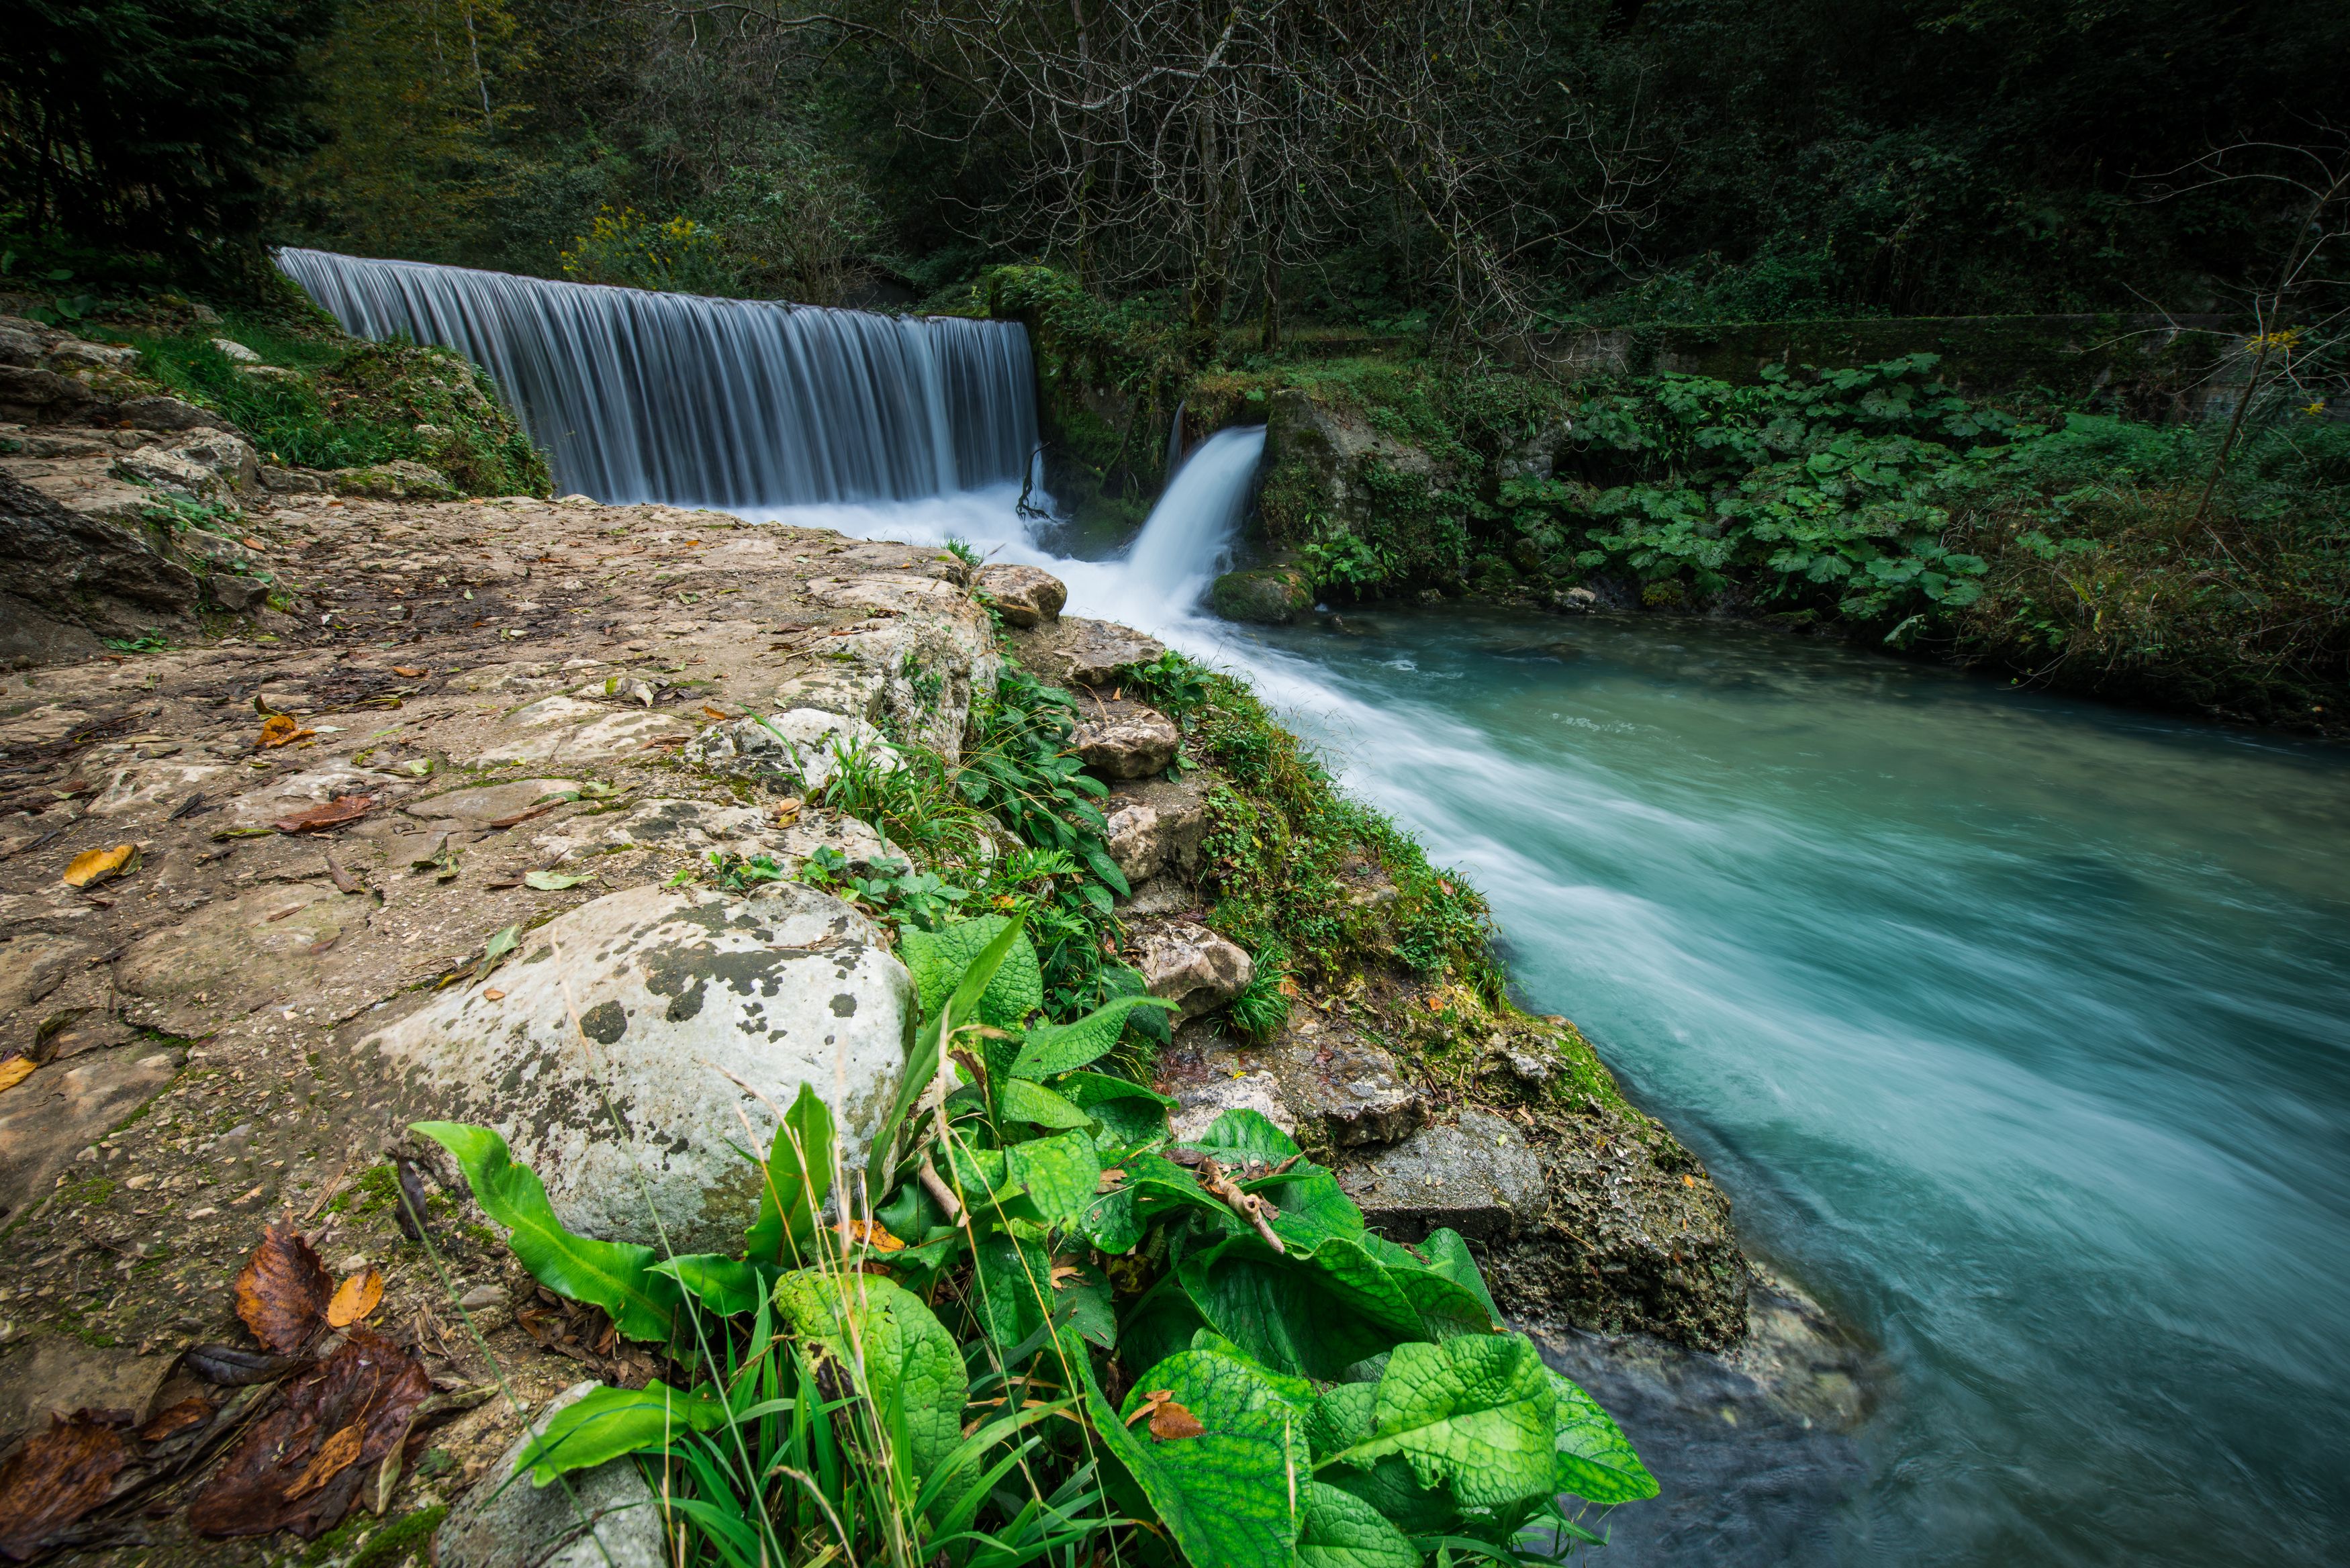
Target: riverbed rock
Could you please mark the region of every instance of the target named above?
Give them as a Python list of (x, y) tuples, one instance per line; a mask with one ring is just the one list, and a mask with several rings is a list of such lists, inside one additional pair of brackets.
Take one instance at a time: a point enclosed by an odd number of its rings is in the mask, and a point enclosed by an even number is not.
[(1165, 644), (1128, 628), (1077, 617), (1063, 617), (1055, 624), (1040, 628), (1022, 648), (1023, 661), (1048, 679), (1066, 686), (1112, 687), (1127, 667), (1152, 662), (1165, 650)]
[(605, 704), (556, 694), (528, 704), (505, 716), (497, 731), (473, 748), (472, 761), (481, 763), (508, 763), (577, 765), (639, 753), (672, 742), (682, 743), (694, 734), (693, 725), (671, 713), (618, 710)]
[(1311, 610), (1315, 601), (1311, 579), (1295, 566), (1280, 566), (1227, 573), (1214, 579), (1207, 599), (1213, 613), (1225, 619), (1244, 623), (1286, 625)]
[(140, 1356), (131, 1348), (90, 1345), (59, 1334), (36, 1334), (10, 1347), (0, 1360), (0, 1451), (21, 1437), (47, 1427), (51, 1417), (68, 1417), (79, 1409), (126, 1413), (133, 1426), (145, 1421), (173, 1363), (169, 1355)]
[(1309, 1144), (1344, 1149), (1367, 1148), (1400, 1142), (1419, 1129), (1428, 1116), (1429, 1096), (1404, 1075), (1393, 1054), (1343, 1019), (1296, 1005), (1288, 1023), (1263, 1041), (1215, 1034), (1205, 1025), (1185, 1030), (1158, 1056), (1156, 1086), (1185, 1106), (1218, 1103), (1227, 1083), (1259, 1082), (1281, 1109), (1275, 1119)]
[(1064, 582), (1037, 567), (1015, 565), (984, 566), (978, 575), (977, 587), (993, 600), (997, 613), (1007, 626), (1024, 628), (1057, 619), (1068, 596)]
[(747, 717), (712, 725), (688, 744), (681, 754), (687, 763), (708, 772), (764, 784), (780, 794), (810, 794), (823, 790), (846, 767), (862, 767), (873, 773), (893, 773), (905, 765), (903, 757), (873, 724), (862, 718), (802, 707), (776, 714)]
[(1299, 1129), (1298, 1119), (1282, 1094), (1280, 1085), (1271, 1073), (1259, 1072), (1231, 1075), (1181, 1087), (1176, 1095), (1177, 1106), (1170, 1111), (1169, 1125), (1173, 1142), (1180, 1144), (1200, 1138), (1227, 1110), (1246, 1109), (1262, 1115), (1285, 1133), (1295, 1135)]
[(192, 794), (205, 793), (217, 797), (232, 771), (226, 764), (168, 758), (130, 762), (109, 772), (100, 794), (87, 808), (90, 815), (104, 818), (132, 818), (167, 812), (183, 804)]
[(529, 1427), (452, 1508), (435, 1533), (430, 1556), (436, 1568), (663, 1568), (665, 1560), (660, 1509), (634, 1459), (624, 1457), (574, 1472), (544, 1487), (534, 1486), (528, 1473), (515, 1475), (516, 1466), (531, 1438), (544, 1435), (555, 1416), (599, 1386), (582, 1381), (546, 1402)]
[[(1001, 667), (992, 624), (957, 582), (909, 570), (888, 576), (816, 577), (805, 588), (815, 604), (869, 611), (866, 622), (840, 628), (822, 641), (817, 668), (785, 678), (774, 690), (773, 705), (778, 710), (815, 709), (884, 726), (938, 753), (951, 762), (959, 761), (973, 700), (993, 693)], [(960, 563), (931, 564), (941, 573)]]
[(1190, 1019), (1225, 1004), (1248, 987), (1254, 976), (1254, 963), (1244, 950), (1205, 927), (1190, 921), (1176, 920), (1147, 927), (1132, 934), (1134, 966), (1142, 976), (1150, 993), (1178, 1003), (1182, 1017)]
[(527, 935), (515, 958), (483, 983), (454, 988), (359, 1043), (412, 1116), (482, 1123), (504, 1133), (516, 1158), (537, 1170), (563, 1222), (588, 1235), (697, 1251), (735, 1249), (756, 1200), (758, 1172), (733, 1147), (766, 1148), (775, 1126), (768, 1106), (786, 1106), (807, 1083), (833, 1107), (844, 1165), (854, 1168), (898, 1085), (916, 1015), (911, 981), (879, 929), (847, 904), (797, 883), (782, 882), (739, 899), (713, 890), (639, 887), (586, 902)]
[(794, 870), (819, 846), (830, 848), (854, 864), (896, 854), (888, 841), (861, 820), (817, 808), (801, 807), (787, 824), (779, 824), (774, 807), (735, 806), (688, 799), (655, 797), (620, 812), (571, 818), (537, 837), (536, 844), (561, 861), (580, 861), (621, 848), (652, 849), (702, 858), (712, 853), (767, 857), (786, 871)]
[(359, 934), (366, 929), (374, 906), (363, 896), (344, 894), (329, 881), (267, 884), (202, 908), (179, 923), (138, 939), (116, 967), (116, 984), (125, 999), (124, 1015), (130, 1023), (186, 1038), (204, 1035), (261, 1007), (289, 998), (315, 1003), (351, 961)]
[(51, 1194), (58, 1176), (71, 1168), (75, 1157), (172, 1082), (185, 1058), (182, 1050), (141, 1041), (43, 1064), (0, 1096), (0, 1221), (15, 1220), (26, 1208)]
[(1188, 877), (1198, 871), (1201, 847), (1207, 827), (1205, 788), (1196, 772), (1179, 781), (1162, 779), (1126, 780), (1113, 785), (1108, 798), (1101, 804), (1107, 819), (1108, 852), (1132, 887), (1171, 870)]
[(1543, 1167), (1521, 1128), (1489, 1111), (1470, 1108), (1451, 1124), (1425, 1126), (1399, 1145), (1341, 1161), (1336, 1171), (1339, 1183), (1363, 1211), (1369, 1227), (1392, 1240), (1412, 1243), (1437, 1228), (1451, 1228), (1471, 1241), (1492, 1243), (1508, 1241), (1536, 1225), (1544, 1214), (1548, 1193)]
[(1181, 741), (1180, 732), (1164, 715), (1142, 704), (1122, 700), (1104, 703), (1071, 734), (1070, 747), (1095, 774), (1107, 781), (1149, 778), (1167, 770)]
[(473, 831), (484, 830), (532, 810), (554, 795), (579, 789), (579, 783), (573, 779), (549, 777), (518, 780), (500, 784), (467, 787), (408, 801), (400, 809), (410, 816)]

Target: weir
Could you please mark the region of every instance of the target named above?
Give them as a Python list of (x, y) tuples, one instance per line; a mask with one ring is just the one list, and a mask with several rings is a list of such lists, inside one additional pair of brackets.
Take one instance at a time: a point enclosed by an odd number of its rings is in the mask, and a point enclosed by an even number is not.
[(911, 500), (1022, 480), (1037, 444), (1033, 362), (1024, 328), (1016, 323), (914, 317), (557, 282), (471, 269), (286, 248), (276, 254), (278, 265), (352, 334), (380, 340), (398, 336), (454, 348), (485, 367), (549, 461), (558, 488), (608, 501), (751, 507)]

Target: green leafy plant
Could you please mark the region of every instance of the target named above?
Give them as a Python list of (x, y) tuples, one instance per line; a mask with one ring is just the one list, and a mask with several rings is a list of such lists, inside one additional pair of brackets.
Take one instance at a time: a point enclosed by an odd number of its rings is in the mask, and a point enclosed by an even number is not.
[(805, 1087), (777, 1130), (742, 1256), (671, 1257), (569, 1235), (494, 1133), (444, 1123), (417, 1127), (456, 1155), (485, 1210), (513, 1230), (515, 1254), (548, 1289), (607, 1308), (622, 1333), (668, 1348), (678, 1380), (595, 1391), (557, 1416), (519, 1460), (533, 1485), (630, 1453), (663, 1466), (663, 1498), (682, 1560), (734, 1565), (806, 1561), (828, 1548), (861, 1563), (980, 1564), (1156, 1558), (1159, 1540), (1198, 1568), (1554, 1562), (1596, 1535), (1564, 1493), (1600, 1509), (1656, 1495), (1657, 1486), (1612, 1419), (1503, 1326), (1465, 1242), (1445, 1230), (1413, 1249), (1375, 1236), (1332, 1176), (1261, 1115), (1229, 1111), (1190, 1145), (1172, 1140), (1161, 1096), (1099, 1068), (1131, 1013), (1169, 1004), (1128, 995), (1064, 1024), (1043, 1021), (1043, 969), (1020, 919), (992, 915), (903, 935), (921, 1015), (900, 1085), (857, 1179), (846, 1179), (829, 1113)]

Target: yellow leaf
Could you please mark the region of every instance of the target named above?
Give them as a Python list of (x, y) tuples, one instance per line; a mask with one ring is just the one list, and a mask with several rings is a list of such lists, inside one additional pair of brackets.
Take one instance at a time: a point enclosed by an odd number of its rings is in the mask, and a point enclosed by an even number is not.
[(138, 852), (135, 845), (126, 843), (104, 849), (93, 849), (77, 856), (70, 863), (62, 878), (67, 885), (76, 888), (84, 888), (122, 873), (134, 862)]
[(340, 1329), (362, 1320), (374, 1311), (383, 1296), (384, 1283), (379, 1270), (370, 1267), (362, 1273), (348, 1277), (336, 1291), (328, 1307), (327, 1318), (330, 1326)]
[(36, 1065), (29, 1056), (17, 1055), (0, 1062), (0, 1092), (11, 1088), (31, 1075)]

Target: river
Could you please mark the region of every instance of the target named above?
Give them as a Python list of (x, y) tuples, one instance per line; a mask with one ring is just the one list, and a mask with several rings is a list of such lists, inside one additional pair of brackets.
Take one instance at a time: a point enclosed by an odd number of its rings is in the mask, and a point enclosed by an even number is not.
[(1732, 1197), (1742, 1240), (1868, 1340), (1884, 1374), (1876, 1411), (1856, 1433), (1769, 1432), (1700, 1370), (1601, 1381), (1668, 1488), (1665, 1499), (1617, 1512), (1607, 1561), (1644, 1563), (2260, 1564), (2350, 1562), (2350, 753), (2053, 696), (1749, 625), (1652, 615), (1575, 618), (1461, 607), (1349, 608), (1347, 626), (1246, 631), (1189, 612), (1234, 528), (1257, 438), (1230, 431), (1197, 452), (1130, 553), (1078, 560), (1031, 541), (1001, 493), (791, 514), (861, 533), (967, 540), (1063, 574), (1076, 612), (1125, 619), (1243, 675), (1329, 758), (1347, 787), (1387, 810), (1490, 896), (1522, 1004), (1576, 1020), (1636, 1098), (1695, 1147)]

